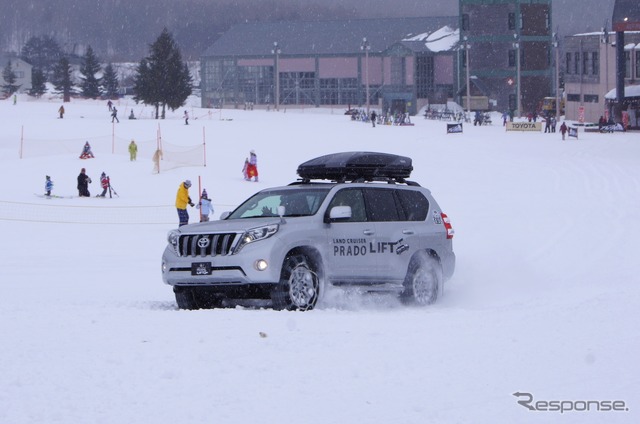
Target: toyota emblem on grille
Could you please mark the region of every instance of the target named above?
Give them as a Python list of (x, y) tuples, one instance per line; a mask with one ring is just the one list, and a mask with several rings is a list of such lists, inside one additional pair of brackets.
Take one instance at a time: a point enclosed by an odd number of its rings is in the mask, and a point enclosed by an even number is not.
[(208, 237), (204, 236), (200, 238), (199, 238), (197, 242), (198, 247), (202, 248), (206, 248), (208, 247), (210, 242)]

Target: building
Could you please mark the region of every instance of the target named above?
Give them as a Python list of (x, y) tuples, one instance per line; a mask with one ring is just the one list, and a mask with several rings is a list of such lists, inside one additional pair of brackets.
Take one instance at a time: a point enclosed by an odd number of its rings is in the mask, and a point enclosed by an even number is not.
[[(461, 44), (470, 48), (461, 50), (462, 59), (458, 61), (463, 69), (457, 73), (458, 85), (464, 87), (465, 67), (467, 62), (465, 54), (469, 54), (469, 71), (478, 86), (482, 86), (489, 97), (494, 109), (502, 111), (511, 110), (520, 115), (538, 110), (544, 97), (555, 95), (553, 57), (552, 45), (551, 0), (459, 0), (459, 21)], [(462, 89), (458, 92), (460, 104), (464, 104), (463, 95), (466, 91)]]
[[(4, 70), (7, 64), (11, 63), (11, 68), (16, 76), (16, 80), (15, 85), (19, 87), (17, 92), (24, 92), (31, 89), (32, 65), (17, 57), (13, 56), (7, 56), (0, 54), (0, 70)], [(5, 85), (6, 83), (3, 77), (3, 72), (0, 71), (0, 87)]]
[(250, 23), (236, 26), (228, 31), (201, 56), (201, 94), (203, 107), (238, 106), (247, 103), (272, 107), (328, 106), (333, 105), (374, 108), (383, 111), (415, 113), (426, 104), (445, 103), (454, 93), (458, 42), (457, 17), (427, 17), (421, 18), (369, 19), (325, 21)]
[[(583, 122), (598, 122), (601, 115), (607, 118), (613, 113), (611, 100), (615, 99), (616, 79), (616, 52), (617, 48), (616, 33), (604, 32), (581, 34), (565, 37), (564, 42), (564, 54), (566, 114), (567, 119)], [(624, 50), (623, 56), (624, 62), (623, 70), (625, 87), (640, 84), (640, 31), (625, 33)], [(635, 110), (631, 115), (631, 126), (638, 127)]]

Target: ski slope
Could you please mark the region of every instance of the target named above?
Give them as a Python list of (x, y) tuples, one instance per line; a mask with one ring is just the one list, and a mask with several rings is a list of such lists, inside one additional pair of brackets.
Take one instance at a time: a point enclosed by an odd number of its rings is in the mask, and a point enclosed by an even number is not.
[[(157, 121), (151, 118), (151, 110), (124, 98), (117, 103), (121, 123), (112, 125), (106, 102), (74, 100), (66, 105), (65, 119), (56, 119), (60, 100), (19, 97), (17, 104), (0, 100), (0, 267), (0, 422), (13, 424), (56, 423), (321, 423), (628, 423), (640, 421), (640, 340), (637, 329), (640, 301), (640, 137), (637, 132), (608, 134), (584, 133), (562, 142), (560, 134), (505, 132), (497, 118), (492, 126), (464, 126), (464, 133), (446, 135), (446, 123), (413, 117), (414, 127), (376, 126), (348, 120), (341, 109), (265, 110), (199, 110), (197, 98), (188, 106), (190, 125), (184, 125), (182, 108)], [(425, 309), (403, 307), (394, 299), (331, 289), (317, 310), (305, 313), (243, 308), (193, 311), (177, 311), (171, 288), (161, 282), (160, 259), (167, 231), (177, 226), (178, 218), (173, 204), (180, 181), (192, 179), (191, 195), (196, 198), (199, 179), (213, 201), (215, 219), (257, 190), (294, 181), (297, 164), (323, 154), (354, 150), (380, 151), (412, 157), (414, 168), (412, 179), (431, 189), (454, 226), (457, 269), (437, 304)], [(182, 167), (155, 174), (149, 149), (132, 162), (122, 148), (132, 140), (152, 147), (159, 133), (166, 142), (186, 146), (206, 142), (206, 166)], [(46, 174), (52, 176), (56, 196), (76, 196), (76, 177), (83, 166), (92, 179), (91, 194), (99, 194), (99, 174), (106, 171), (119, 195), (112, 198), (41, 198)], [(243, 181), (240, 170), (250, 149), (257, 152), (260, 183)], [(515, 393), (529, 393), (537, 402), (563, 402), (564, 411), (530, 411)], [(84, 141), (90, 141), (96, 159), (79, 160)], [(43, 146), (27, 157), (19, 159), (21, 143)], [(597, 410), (611, 401), (623, 401), (622, 411)], [(126, 120), (132, 107), (138, 120)], [(195, 223), (196, 208), (188, 210)]]

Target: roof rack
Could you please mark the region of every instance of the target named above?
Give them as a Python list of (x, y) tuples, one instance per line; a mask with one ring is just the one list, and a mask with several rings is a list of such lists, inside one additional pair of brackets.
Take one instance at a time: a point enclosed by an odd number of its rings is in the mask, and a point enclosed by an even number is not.
[(328, 180), (339, 182), (357, 182), (384, 181), (390, 183), (405, 183), (411, 185), (419, 185), (406, 180), (410, 175), (413, 169), (411, 159), (407, 157), (385, 153), (371, 152), (342, 152), (314, 158), (299, 165), (297, 172), (305, 183), (315, 179)]

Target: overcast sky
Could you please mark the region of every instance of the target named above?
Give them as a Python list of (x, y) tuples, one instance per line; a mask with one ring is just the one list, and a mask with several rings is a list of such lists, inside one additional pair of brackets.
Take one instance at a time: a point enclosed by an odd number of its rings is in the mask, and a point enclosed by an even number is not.
[[(457, 16), (459, 0), (327, 0), (323, 0), (323, 4), (332, 5), (340, 5), (346, 8), (356, 8), (363, 16), (370, 17), (436, 16)], [(557, 27), (560, 35), (569, 35), (577, 33), (600, 30), (607, 18), (609, 22), (609, 29), (615, 0), (553, 0), (552, 5), (554, 32)], [(318, 0), (306, 0), (316, 4)], [(290, 0), (294, 2), (305, 1), (305, 0)]]

